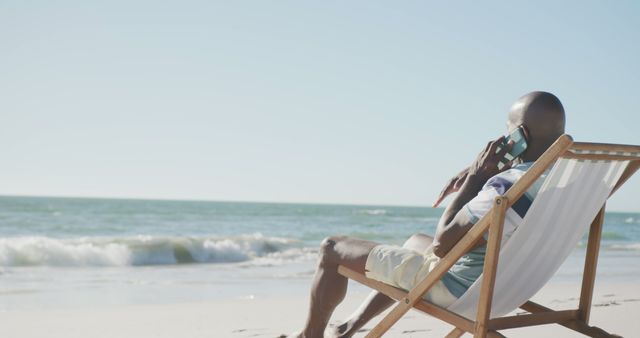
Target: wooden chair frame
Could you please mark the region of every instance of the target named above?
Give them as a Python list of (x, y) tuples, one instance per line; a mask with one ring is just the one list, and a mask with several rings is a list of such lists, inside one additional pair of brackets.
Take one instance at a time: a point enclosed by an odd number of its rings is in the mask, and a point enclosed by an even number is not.
[[(547, 169), (551, 167), (558, 158), (573, 158), (587, 160), (626, 160), (630, 161), (614, 188), (612, 194), (640, 168), (640, 157), (625, 154), (640, 154), (640, 146), (573, 142), (569, 135), (562, 135), (505, 194), (496, 198), (491, 211), (472, 227), (421, 282), (408, 292), (368, 278), (365, 275), (342, 266), (338, 268), (340, 274), (370, 287), (398, 301), (394, 308), (367, 334), (367, 338), (380, 337), (390, 329), (409, 309), (414, 308), (446, 322), (456, 327), (445, 337), (456, 338), (468, 332), (477, 337), (506, 337), (497, 330), (556, 323), (591, 337), (615, 337), (602, 329), (588, 325), (589, 321), (602, 228), (605, 211), (604, 205), (593, 220), (589, 232), (579, 304), (578, 309), (557, 311), (530, 301), (520, 306), (527, 314), (508, 316), (490, 319), (492, 301), (505, 213)], [(458, 259), (472, 248), (488, 229), (489, 234), (483, 271), (483, 278), (476, 319), (470, 320), (453, 312), (423, 300), (422, 296), (443, 276)], [(583, 153), (585, 151), (603, 152), (603, 154)]]

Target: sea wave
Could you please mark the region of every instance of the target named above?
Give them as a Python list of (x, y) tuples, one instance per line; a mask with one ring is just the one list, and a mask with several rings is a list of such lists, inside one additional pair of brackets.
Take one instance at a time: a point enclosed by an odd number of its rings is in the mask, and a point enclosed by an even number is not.
[(387, 214), (387, 210), (383, 209), (364, 209), (360, 210), (355, 211), (360, 214), (363, 214), (375, 216), (385, 215)]
[(607, 246), (605, 246), (605, 249), (615, 250), (632, 251), (640, 251), (640, 243), (626, 243), (622, 244), (620, 243), (618, 244), (614, 244)]
[[(622, 241), (602, 241), (600, 246), (600, 250), (609, 251), (640, 251), (640, 242)], [(588, 241), (584, 240), (579, 243), (577, 247), (583, 249), (587, 248)]]
[(210, 236), (200, 237), (178, 236), (146, 236), (122, 237), (90, 237), (63, 239), (47, 237), (14, 237), (0, 238), (0, 267), (33, 266), (128, 266), (167, 265), (193, 263), (227, 263), (254, 262), (259, 265), (272, 264), (307, 259), (316, 254), (312, 250), (302, 247), (300, 242), (292, 238), (267, 237), (258, 233), (227, 237)]
[(603, 231), (601, 235), (601, 238), (604, 240), (627, 240), (628, 238), (624, 234), (616, 232), (607, 231)]

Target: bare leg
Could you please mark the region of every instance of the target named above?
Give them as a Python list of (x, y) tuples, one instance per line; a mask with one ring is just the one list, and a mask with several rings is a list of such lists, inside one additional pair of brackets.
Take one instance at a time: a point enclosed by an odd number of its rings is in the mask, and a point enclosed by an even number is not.
[(348, 280), (337, 272), (338, 265), (342, 265), (359, 272), (364, 273), (366, 261), (370, 252), (378, 243), (346, 237), (329, 237), (322, 242), (320, 258), (312, 286), (310, 301), (310, 307), (306, 325), (299, 337), (310, 338), (322, 338), (326, 327), (334, 310), (346, 295)]
[[(332, 333), (333, 337), (337, 337), (344, 338), (351, 337), (368, 322), (373, 318), (381, 313), (396, 301), (379, 292), (373, 291), (365, 300), (361, 306), (344, 322), (335, 328)], [(403, 247), (420, 252), (424, 252), (433, 242), (433, 238), (427, 235), (421, 234), (415, 234), (404, 243)]]

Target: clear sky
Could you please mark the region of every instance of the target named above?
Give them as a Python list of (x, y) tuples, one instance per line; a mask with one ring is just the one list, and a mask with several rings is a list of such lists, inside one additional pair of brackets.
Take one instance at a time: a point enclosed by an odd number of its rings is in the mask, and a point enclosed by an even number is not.
[[(595, 1), (477, 2), (379, 1), (0, 1), (0, 195), (84, 196), (413, 205), (430, 205), (447, 179), (473, 160), (486, 142), (506, 132), (506, 113), (514, 100), (532, 90), (553, 91), (564, 103), (567, 113), (567, 131), (578, 141), (640, 144), (640, 60), (640, 3), (633, 1)], [(611, 210), (639, 211), (640, 178), (634, 177), (609, 204)]]

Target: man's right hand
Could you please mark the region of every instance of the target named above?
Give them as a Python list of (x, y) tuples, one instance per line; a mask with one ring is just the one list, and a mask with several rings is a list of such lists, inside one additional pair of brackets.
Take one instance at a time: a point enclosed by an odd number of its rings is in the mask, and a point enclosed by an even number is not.
[(483, 151), (479, 154), (474, 162), (455, 176), (449, 180), (432, 206), (435, 208), (450, 194), (459, 191), (465, 182), (469, 174), (475, 175), (479, 175), (487, 179), (498, 173), (506, 170), (510, 168), (512, 163), (510, 162), (506, 164), (503, 168), (499, 169), (497, 165), (500, 161), (511, 148), (513, 144), (511, 140), (507, 146), (501, 147), (500, 151), (497, 151), (498, 147), (504, 143), (504, 136), (488, 143)]
[(456, 192), (461, 188), (465, 181), (469, 171), (468, 166), (455, 176), (450, 179), (445, 185), (445, 186), (436, 200), (431, 207), (435, 208), (450, 194)]
[(510, 142), (504, 146), (505, 136), (502, 136), (497, 139), (488, 143), (484, 150), (480, 152), (476, 159), (468, 169), (468, 175), (478, 176), (484, 179), (485, 181), (503, 171), (510, 169), (513, 162), (513, 160), (506, 163), (502, 168), (498, 168), (498, 164), (502, 160), (513, 145), (513, 141), (508, 141)]

